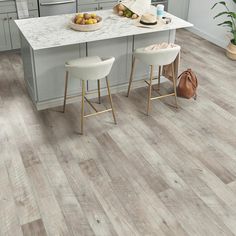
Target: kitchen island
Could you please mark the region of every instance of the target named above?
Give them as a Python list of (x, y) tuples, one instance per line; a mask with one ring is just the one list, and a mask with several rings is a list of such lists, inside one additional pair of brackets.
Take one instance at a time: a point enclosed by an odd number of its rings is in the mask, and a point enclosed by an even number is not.
[[(71, 19), (73, 15), (63, 15), (37, 18), (31, 19), (17, 20), (16, 23), (20, 31), (21, 37), (21, 50), (24, 68), (24, 76), (30, 96), (37, 109), (40, 110), (61, 105), (63, 101), (64, 82), (65, 70), (64, 65), (66, 61), (76, 58), (95, 55), (103, 57), (115, 56), (116, 60), (109, 76), (112, 92), (122, 91), (127, 89), (132, 60), (132, 53), (135, 48), (147, 46), (151, 44), (163, 42), (175, 42), (175, 30), (179, 28), (191, 27), (193, 25), (168, 13), (165, 14), (172, 19), (171, 23), (166, 25), (162, 25), (153, 28), (137, 27), (134, 20), (115, 15), (112, 10), (96, 11), (95, 13), (103, 18), (103, 27), (99, 30), (92, 32), (82, 32), (74, 31), (68, 27), (68, 23)], [(136, 86), (141, 86), (140, 80), (147, 76), (148, 68), (139, 64), (135, 73)], [(68, 91), (68, 95), (80, 95), (80, 82), (72, 78), (69, 84)], [(87, 83), (87, 91), (90, 96), (97, 94), (96, 89), (96, 83)], [(102, 82), (101, 88), (106, 87)]]

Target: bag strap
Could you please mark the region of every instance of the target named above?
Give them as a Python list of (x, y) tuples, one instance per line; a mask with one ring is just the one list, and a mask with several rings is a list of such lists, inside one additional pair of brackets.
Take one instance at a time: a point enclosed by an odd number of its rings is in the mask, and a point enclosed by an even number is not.
[(177, 80), (184, 74), (188, 71), (185, 71), (181, 73), (177, 78)]
[[(194, 78), (196, 83), (196, 88), (198, 85), (198, 81), (196, 75), (191, 71), (188, 72), (191, 74), (191, 79)], [(191, 82), (193, 83), (192, 80)]]
[[(196, 89), (198, 85), (198, 81), (196, 76), (192, 71), (191, 69), (188, 69), (188, 71), (191, 76), (189, 78), (195, 90), (195, 93), (193, 98), (194, 98), (195, 101), (197, 98), (197, 94)], [(195, 83), (193, 83), (193, 78), (195, 78)]]
[(179, 79), (183, 74), (192, 73), (192, 71), (189, 67), (188, 69), (184, 71), (179, 75), (177, 79)]
[(193, 81), (193, 77), (189, 75), (188, 76), (189, 81), (193, 84), (192, 85), (194, 88), (195, 90), (197, 87), (197, 81), (195, 84), (196, 79), (195, 81)]

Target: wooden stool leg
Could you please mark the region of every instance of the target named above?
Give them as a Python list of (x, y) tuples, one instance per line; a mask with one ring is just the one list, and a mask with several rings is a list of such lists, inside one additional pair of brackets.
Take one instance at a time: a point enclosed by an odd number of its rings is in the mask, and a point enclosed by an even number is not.
[(131, 73), (129, 83), (127, 94), (127, 98), (129, 95), (131, 87), (131, 82), (132, 84), (134, 74), (135, 62), (136, 60), (134, 56), (133, 59)]
[(97, 80), (98, 88), (98, 103), (100, 104), (101, 103), (101, 99), (100, 86), (100, 80)]
[(177, 94), (176, 85), (176, 78), (174, 66), (174, 63), (172, 63), (172, 73), (173, 83), (175, 98), (176, 108), (178, 108)]
[(149, 86), (148, 91), (148, 96), (147, 111), (147, 115), (149, 115), (150, 108), (151, 104), (151, 98), (152, 86), (153, 72), (153, 65), (151, 65), (150, 78)]
[(65, 112), (66, 103), (67, 93), (68, 79), (68, 71), (66, 71), (65, 84), (64, 97), (63, 112), (64, 114)]
[(81, 134), (83, 134), (83, 130), (84, 116), (84, 106), (85, 92), (85, 82), (86, 81), (82, 80), (82, 94), (81, 109)]
[(161, 70), (161, 66), (159, 66), (158, 77), (158, 85), (157, 89), (159, 92), (160, 88), (160, 84)]
[(113, 105), (112, 97), (110, 92), (110, 88), (108, 79), (106, 76), (106, 81), (108, 94), (110, 103), (112, 110), (113, 117), (115, 125), (116, 123), (117, 125), (117, 123), (114, 110)]

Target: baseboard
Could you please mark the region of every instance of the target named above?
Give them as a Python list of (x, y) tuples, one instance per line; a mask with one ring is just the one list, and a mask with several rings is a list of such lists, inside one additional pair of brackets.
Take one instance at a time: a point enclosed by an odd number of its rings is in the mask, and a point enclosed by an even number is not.
[(12, 54), (19, 53), (22, 51), (19, 49), (15, 49), (1, 50), (0, 48), (0, 55), (1, 53), (8, 54)]
[(226, 48), (227, 44), (228, 43), (223, 42), (225, 41), (219, 40), (211, 35), (212, 34), (209, 34), (195, 27), (190, 27), (192, 28), (185, 28), (189, 31), (207, 40), (220, 47), (225, 48)]
[[(62, 106), (63, 104), (63, 97), (55, 99), (36, 103), (35, 105), (36, 105), (37, 110), (42, 110), (55, 107)], [(112, 94), (123, 92), (126, 92), (128, 87), (128, 83), (127, 83), (125, 84), (124, 84), (116, 86), (110, 88)], [(134, 81), (132, 84), (132, 89), (140, 88), (146, 86), (146, 82), (145, 84), (144, 80), (137, 80), (139, 81)], [(96, 98), (97, 96), (97, 90), (93, 90), (93, 91), (86, 93), (86, 97), (90, 99), (92, 98)], [(67, 104), (79, 101), (81, 100), (81, 97), (79, 93), (78, 96), (76, 96), (67, 100)], [(101, 89), (101, 96), (103, 96), (107, 95), (107, 89), (105, 88), (103, 89)], [(168, 80), (167, 79), (163, 77), (161, 79), (161, 83), (162, 83)]]

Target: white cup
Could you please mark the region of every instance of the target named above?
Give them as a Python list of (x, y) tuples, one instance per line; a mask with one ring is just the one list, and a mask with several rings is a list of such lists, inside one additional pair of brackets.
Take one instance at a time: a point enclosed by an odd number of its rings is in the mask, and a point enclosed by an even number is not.
[(157, 8), (157, 12), (156, 12), (158, 20), (159, 19), (161, 19), (163, 17), (164, 13), (164, 5), (162, 4), (158, 4), (156, 8)]

